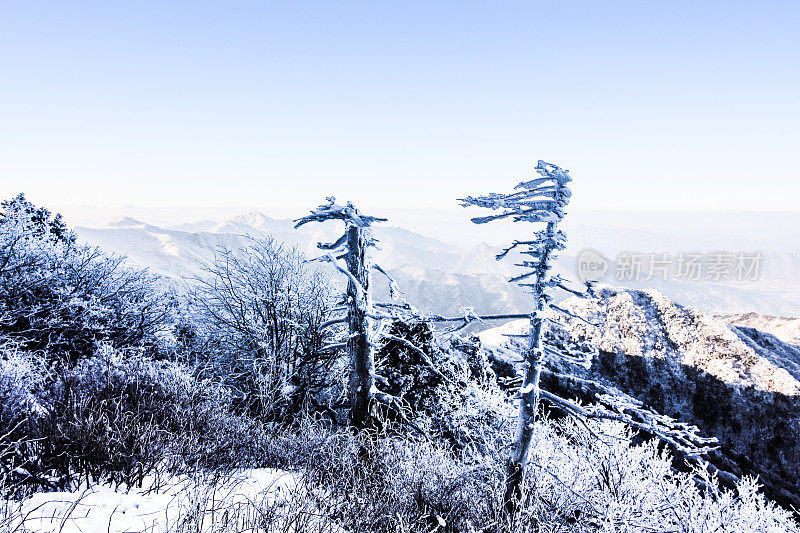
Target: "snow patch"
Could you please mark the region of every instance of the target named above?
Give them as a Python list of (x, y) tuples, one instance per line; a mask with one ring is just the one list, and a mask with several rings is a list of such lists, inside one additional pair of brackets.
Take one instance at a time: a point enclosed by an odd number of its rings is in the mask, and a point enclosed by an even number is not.
[(167, 254), (177, 257), (180, 257), (180, 253), (179, 248), (176, 242), (172, 239), (170, 235), (163, 233), (152, 233), (152, 235), (159, 241), (162, 246), (163, 251)]
[(11, 531), (81, 533), (168, 532), (194, 515), (201, 526), (197, 531), (217, 531), (226, 521), (241, 520), (247, 516), (255, 516), (256, 507), (280, 504), (291, 499), (292, 495), (303, 497), (298, 475), (275, 469), (245, 470), (215, 481), (179, 476), (157, 486), (152, 478), (143, 484), (145, 489), (121, 490), (105, 485), (96, 485), (73, 492), (58, 492), (38, 493), (21, 502), (12, 505)]
[(510, 321), (500, 326), (482, 331), (478, 335), (483, 346), (499, 348), (509, 348), (509, 339), (508, 335), (512, 335), (527, 334), (529, 327), (529, 319), (519, 319)]

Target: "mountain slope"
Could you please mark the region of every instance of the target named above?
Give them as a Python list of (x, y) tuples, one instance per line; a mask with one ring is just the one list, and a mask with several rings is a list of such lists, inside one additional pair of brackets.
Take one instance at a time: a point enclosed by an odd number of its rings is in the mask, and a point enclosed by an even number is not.
[[(478, 314), (498, 314), (508, 312), (523, 312), (529, 305), (529, 296), (517, 286), (509, 284), (505, 277), (485, 274), (465, 275), (445, 272), (411, 266), (404, 266), (390, 270), (390, 273), (400, 286), (409, 302), (422, 311), (452, 316), (462, 316), (465, 308), (470, 307)], [(379, 278), (376, 284), (376, 298), (384, 300), (388, 299), (388, 284)]]
[[(462, 250), (442, 242), (400, 228), (375, 227), (375, 235), (380, 242), (373, 259), (395, 276), (410, 300), (425, 313), (459, 313), (462, 307), (473, 307), (484, 313), (518, 312), (528, 304), (525, 295), (517, 286), (506, 283), (505, 278), (491, 271), (497, 251), (485, 247), (478, 255), (473, 249)], [(126, 256), (133, 263), (174, 278), (190, 278), (203, 275), (203, 265), (212, 261), (216, 250), (223, 248), (234, 250), (253, 244), (250, 239), (271, 237), (287, 246), (296, 248), (311, 258), (320, 254), (316, 242), (330, 242), (336, 239), (341, 228), (334, 224), (311, 224), (295, 229), (292, 221), (273, 219), (257, 212), (252, 212), (215, 225), (208, 230), (195, 232), (160, 228), (125, 216), (99, 228), (75, 228), (81, 239), (109, 251)], [(386, 297), (389, 286), (376, 275), (375, 284), (379, 297)], [(207, 223), (198, 226), (208, 227)]]
[[(602, 324), (596, 328), (574, 319), (564, 321), (573, 340), (589, 340), (600, 349), (588, 370), (573, 369), (586, 377), (612, 383), (657, 411), (697, 425), (704, 434), (716, 436), (720, 441), (720, 450), (711, 455), (717, 466), (738, 475), (758, 475), (770, 497), (787, 506), (800, 506), (800, 385), (800, 350), (768, 334), (735, 327), (706, 313), (679, 306), (657, 291), (633, 291), (605, 287), (596, 300), (571, 299), (561, 304), (573, 312)], [(503, 333), (526, 332), (526, 321), (517, 321), (499, 328), (483, 332), (479, 336), (490, 352), (501, 345), (520, 353), (524, 345), (516, 340), (504, 340)], [(563, 394), (577, 394), (566, 384), (556, 380), (545, 384)]]
[(800, 345), (800, 318), (796, 318), (766, 315), (750, 312), (750, 313), (727, 315), (720, 315), (717, 317), (737, 327), (754, 328), (771, 334), (783, 341), (797, 345)]

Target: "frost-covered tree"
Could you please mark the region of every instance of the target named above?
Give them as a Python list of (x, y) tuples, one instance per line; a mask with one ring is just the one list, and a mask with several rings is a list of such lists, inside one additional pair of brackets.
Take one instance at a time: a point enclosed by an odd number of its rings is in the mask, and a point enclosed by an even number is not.
[(332, 243), (318, 243), (318, 247), (326, 252), (319, 260), (330, 262), (348, 281), (342, 305), (334, 310), (345, 314), (325, 322), (325, 326), (347, 323), (347, 334), (344, 342), (331, 344), (327, 348), (331, 350), (346, 348), (349, 359), (348, 389), (350, 412), (350, 424), (357, 429), (370, 428), (374, 422), (372, 411), (375, 400), (385, 404), (403, 418), (399, 399), (377, 389), (374, 356), (374, 351), (380, 339), (393, 339), (427, 356), (419, 349), (406, 340), (390, 334), (385, 328), (386, 322), (416, 316), (415, 310), (406, 303), (376, 303), (372, 301), (371, 282), (371, 271), (378, 271), (388, 278), (393, 294), (397, 293), (397, 285), (385, 270), (370, 260), (369, 249), (377, 244), (371, 233), (371, 224), (387, 220), (363, 214), (350, 201), (345, 205), (337, 205), (334, 197), (327, 197), (328, 203), (320, 206), (308, 215), (297, 220), (295, 228), (311, 222), (324, 222), (337, 219), (344, 223), (344, 233)]
[(125, 266), (124, 258), (110, 256), (95, 248), (76, 243), (75, 236), (57, 215), (53, 218), (46, 209), (36, 207), (20, 195), (4, 204), (0, 215), (0, 340), (30, 351), (42, 353), (50, 359), (65, 358), (72, 362), (92, 354), (100, 344), (109, 344), (117, 348), (140, 347), (157, 351), (162, 333), (168, 329), (174, 298), (172, 290), (146, 271)]
[(20, 232), (28, 239), (35, 239), (44, 240), (56, 243), (74, 244), (76, 240), (76, 234), (68, 228), (60, 214), (53, 215), (45, 208), (36, 206), (26, 199), (23, 192), (12, 199), (3, 201), (0, 205), (0, 224), (8, 226), (15, 224), (20, 226), (24, 231)]
[(539, 400), (543, 399), (562, 410), (581, 419), (594, 418), (618, 420), (662, 440), (687, 457), (696, 458), (709, 450), (708, 445), (716, 441), (697, 436), (697, 428), (683, 424), (644, 408), (641, 403), (613, 388), (572, 375), (550, 373), (563, 380), (575, 382), (592, 391), (598, 399), (598, 405), (586, 407), (541, 389), (540, 380), (546, 358), (558, 358), (568, 363), (588, 363), (585, 354), (543, 345), (545, 327), (559, 327), (559, 323), (546, 317), (546, 312), (550, 310), (566, 315), (571, 319), (586, 320), (552, 303), (552, 290), (563, 290), (578, 296), (587, 296), (587, 293), (569, 287), (565, 279), (551, 272), (557, 253), (565, 248), (566, 236), (558, 227), (565, 214), (564, 209), (572, 196), (567, 184), (572, 180), (569, 173), (557, 166), (540, 160), (535, 168), (540, 177), (517, 184), (514, 192), (505, 194), (492, 193), (484, 196), (461, 199), (463, 207), (476, 206), (499, 211), (499, 213), (471, 219), (474, 223), (481, 224), (501, 219), (544, 224), (544, 228), (535, 232), (530, 239), (515, 241), (496, 257), (499, 261), (516, 249), (524, 258), (517, 264), (524, 272), (509, 280), (529, 290), (535, 302), (529, 317), (530, 325), (524, 357), (524, 376), (521, 384), (517, 428), (512, 452), (508, 460), (505, 499), (507, 512), (512, 522), (522, 499), (522, 488)]
[(205, 275), (200, 277), (191, 298), (201, 329), (202, 342), (210, 344), (201, 348), (201, 357), (207, 362), (203, 366), (234, 391), (248, 412), (274, 416), (281, 416), (285, 397), (289, 395), (293, 408), (316, 400), (312, 396), (327, 385), (327, 369), (331, 360), (320, 352), (324, 342), (323, 330), (320, 326), (326, 319), (332, 293), (328, 275), (305, 263), (302, 254), (277, 242), (271, 238), (260, 239), (250, 238), (248, 246), (238, 250), (219, 249), (212, 262), (205, 266)]
[(567, 183), (572, 180), (567, 172), (554, 165), (539, 161), (536, 170), (542, 177), (517, 184), (516, 192), (505, 194), (492, 193), (487, 196), (466, 198), (462, 200), (464, 206), (477, 206), (502, 211), (498, 214), (473, 218), (473, 222), (480, 224), (507, 218), (520, 221), (546, 224), (544, 230), (536, 232), (531, 240), (515, 241), (498, 256), (498, 260), (506, 256), (511, 250), (520, 247), (527, 258), (518, 265), (526, 271), (510, 280), (530, 289), (534, 299), (534, 308), (530, 315), (530, 330), (525, 360), (525, 373), (522, 384), (517, 430), (513, 451), (508, 462), (506, 501), (515, 506), (521, 499), (521, 485), (534, 426), (534, 419), (540, 396), (539, 384), (544, 357), (542, 346), (542, 330), (545, 319), (544, 314), (551, 300), (547, 290), (563, 284), (563, 279), (549, 274), (557, 252), (565, 247), (566, 235), (557, 228), (571, 195)]

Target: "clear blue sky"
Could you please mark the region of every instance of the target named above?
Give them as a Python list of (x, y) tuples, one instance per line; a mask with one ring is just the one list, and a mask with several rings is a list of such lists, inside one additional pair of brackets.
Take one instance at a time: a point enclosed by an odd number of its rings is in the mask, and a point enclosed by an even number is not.
[(575, 207), (601, 209), (798, 209), (800, 184), (800, 2), (559, 2), (372, 2), (3, 2), (0, 6), (0, 193), (4, 198), (21, 190), (41, 204), (314, 206), (328, 193), (374, 205), (403, 207), (453, 205), (453, 197), (509, 188), (541, 158), (573, 170)]

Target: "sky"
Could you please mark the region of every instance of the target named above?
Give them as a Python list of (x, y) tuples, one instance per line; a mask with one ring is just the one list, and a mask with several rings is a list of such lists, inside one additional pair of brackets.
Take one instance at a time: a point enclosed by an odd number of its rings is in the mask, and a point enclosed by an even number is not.
[(299, 0), (291, 2), (41, 2), (33, 0), (0, 3), (0, 198), (23, 191), (37, 204), (49, 206), (145, 206), (163, 208), (259, 207), (265, 210), (315, 206), (330, 194), (363, 206), (405, 209), (455, 208), (457, 197), (507, 190), (531, 174), (538, 158), (569, 168), (574, 179), (572, 207), (584, 210), (678, 211), (685, 210), (799, 210), (800, 190), (800, 2), (596, 2), (414, 2), (315, 2)]

